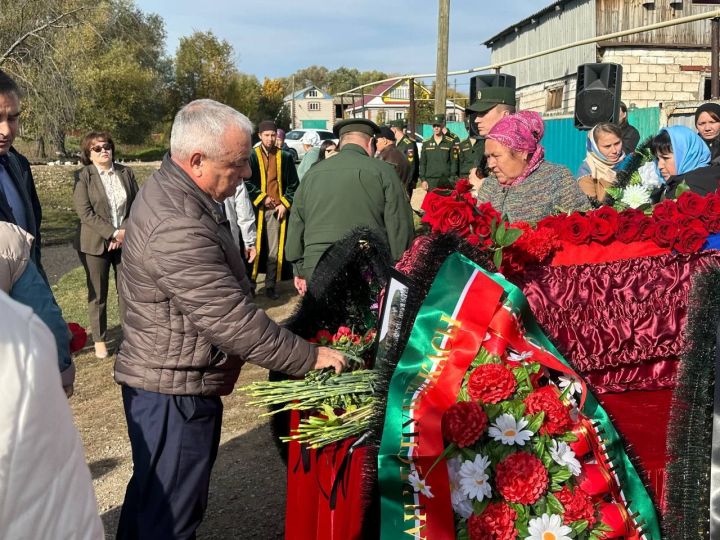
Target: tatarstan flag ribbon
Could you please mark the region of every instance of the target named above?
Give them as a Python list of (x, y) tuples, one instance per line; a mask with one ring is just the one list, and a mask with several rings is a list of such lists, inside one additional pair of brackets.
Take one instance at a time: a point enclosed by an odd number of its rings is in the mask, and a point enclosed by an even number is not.
[[(442, 540), (455, 539), (455, 528), (447, 469), (443, 462), (430, 469), (444, 449), (441, 426), (442, 415), (456, 400), (465, 373), (475, 357), (489, 328), (520, 353), (534, 351), (534, 360), (553, 370), (568, 374), (580, 380), (537, 326), (523, 293), (499, 274), (491, 274), (460, 254), (454, 253), (442, 265), (418, 314), (407, 345), (390, 382), (384, 428), (378, 458), (378, 475), (381, 499), (381, 540), (395, 540), (411, 538)], [(583, 387), (583, 413), (604, 431), (605, 449), (611, 460), (617, 467), (614, 473), (626, 501), (632, 501), (632, 508), (648, 539), (660, 539), (659, 528), (654, 507), (609, 418), (591, 394)]]

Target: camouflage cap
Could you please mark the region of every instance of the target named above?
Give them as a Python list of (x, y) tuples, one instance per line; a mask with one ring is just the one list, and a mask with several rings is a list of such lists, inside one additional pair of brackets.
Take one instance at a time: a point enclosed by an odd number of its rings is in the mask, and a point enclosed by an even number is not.
[(334, 135), (339, 138), (346, 133), (355, 132), (363, 133), (372, 137), (379, 133), (379, 127), (373, 122), (369, 120), (361, 118), (349, 118), (336, 123), (333, 128)]
[(511, 88), (503, 87), (486, 87), (479, 90), (475, 99), (467, 108), (468, 111), (482, 113), (488, 111), (497, 105), (503, 104), (515, 107), (516, 103), (515, 90)]

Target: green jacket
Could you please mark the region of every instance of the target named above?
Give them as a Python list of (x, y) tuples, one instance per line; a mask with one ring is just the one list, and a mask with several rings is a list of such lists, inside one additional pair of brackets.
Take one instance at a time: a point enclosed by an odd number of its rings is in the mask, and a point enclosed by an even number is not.
[(459, 148), (451, 137), (444, 136), (438, 144), (432, 136), (423, 143), (419, 171), (419, 175), (420, 179), (426, 181), (429, 185), (429, 189), (433, 189), (437, 187), (452, 187), (456, 179), (457, 175)]
[(319, 162), (308, 171), (296, 194), (288, 228), (288, 239), (285, 247), (286, 257), (295, 264), (296, 273), (305, 279), (309, 279), (322, 255), (333, 244), (357, 227), (367, 227), (386, 235), (393, 259), (397, 260), (409, 246), (414, 236), (412, 210), (400, 180), (391, 164), (369, 157), (363, 148), (355, 144), (345, 144), (336, 156)]
[(471, 138), (469, 137), (459, 145), (459, 153), (458, 174), (460, 178), (467, 178), (471, 169), (478, 167), (481, 163), (484, 156), (485, 139), (481, 138), (475, 139), (475, 145), (471, 144)]
[(412, 178), (412, 186), (409, 190), (409, 195), (412, 196), (412, 190), (416, 187), (419, 176), (419, 168), (420, 160), (416, 142), (406, 135), (398, 142), (396, 142), (397, 149), (404, 154), (411, 166), (413, 171)]

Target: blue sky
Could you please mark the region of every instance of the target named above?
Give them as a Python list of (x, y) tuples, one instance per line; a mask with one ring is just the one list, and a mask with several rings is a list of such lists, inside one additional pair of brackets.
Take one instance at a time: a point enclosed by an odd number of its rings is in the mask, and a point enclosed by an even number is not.
[[(160, 14), (166, 22), (168, 54), (174, 54), (180, 38), (196, 31), (211, 31), (232, 44), (237, 55), (236, 64), (241, 71), (255, 75), (259, 78), (287, 76), (299, 69), (315, 64), (334, 69), (342, 66), (353, 67), (362, 71), (371, 69), (402, 74), (435, 72), (438, 0), (353, 0), (277, 0), (273, 2), (252, 0), (172, 0), (135, 0), (142, 11)], [(482, 44), (485, 40), (513, 23), (551, 4), (551, 0), (451, 0), (449, 56), (448, 65), (450, 72), (490, 64), (489, 52)], [(458, 90), (467, 92), (467, 77), (457, 77)], [(455, 81), (452, 76), (447, 83), (452, 87)]]

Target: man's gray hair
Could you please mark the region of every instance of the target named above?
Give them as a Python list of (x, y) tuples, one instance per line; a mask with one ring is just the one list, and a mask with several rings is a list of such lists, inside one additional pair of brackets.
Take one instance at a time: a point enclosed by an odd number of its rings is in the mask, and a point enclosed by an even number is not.
[(171, 154), (177, 159), (186, 159), (198, 150), (210, 158), (218, 158), (224, 154), (225, 150), (222, 146), (222, 137), (227, 129), (233, 126), (245, 131), (250, 138), (254, 128), (252, 123), (246, 116), (229, 106), (210, 99), (200, 99), (191, 102), (184, 106), (176, 115), (172, 127), (170, 145)]

